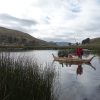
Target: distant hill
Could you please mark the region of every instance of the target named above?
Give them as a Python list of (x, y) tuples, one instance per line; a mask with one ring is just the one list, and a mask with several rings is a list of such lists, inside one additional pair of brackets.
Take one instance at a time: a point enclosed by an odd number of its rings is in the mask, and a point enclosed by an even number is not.
[(82, 44), (100, 44), (100, 37), (96, 38), (92, 38), (94, 39), (87, 38), (83, 40), (82, 39)]
[(96, 38), (92, 39), (91, 38), (90, 43), (95, 44), (100, 44), (100, 37)]
[(67, 46), (74, 45), (74, 43), (66, 42), (52, 42), (54, 43), (58, 46)]
[(47, 46), (51, 45), (51, 44), (47, 42), (36, 38), (26, 33), (15, 30), (9, 29), (2, 27), (0, 27), (0, 45), (14, 46), (12, 45), (17, 46), (21, 46), (19, 45), (24, 46)]
[(57, 42), (55, 43), (59, 46), (68, 46), (70, 44), (67, 42)]

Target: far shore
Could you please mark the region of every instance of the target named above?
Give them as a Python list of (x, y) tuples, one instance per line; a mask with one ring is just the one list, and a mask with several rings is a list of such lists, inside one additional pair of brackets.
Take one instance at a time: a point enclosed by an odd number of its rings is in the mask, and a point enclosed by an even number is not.
[(10, 51), (17, 50), (54, 50), (67, 49), (76, 49), (78, 47), (82, 47), (84, 49), (95, 50), (100, 51), (100, 44), (89, 44), (85, 45), (79, 45), (75, 46), (77, 45), (65, 46), (4, 46), (6, 45), (0, 46), (0, 50), (5, 50), (3, 51), (8, 50), (12, 50)]

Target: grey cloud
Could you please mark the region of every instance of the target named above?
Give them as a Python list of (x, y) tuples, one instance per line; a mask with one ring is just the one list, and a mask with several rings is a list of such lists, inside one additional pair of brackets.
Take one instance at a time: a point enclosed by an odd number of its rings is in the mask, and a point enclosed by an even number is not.
[(88, 26), (90, 27), (85, 28), (86, 31), (90, 31), (92, 34), (92, 32), (96, 32), (100, 31), (100, 23), (99, 25), (95, 24), (93, 25)]
[(65, 31), (67, 32), (62, 32), (62, 34), (55, 35), (55, 37), (61, 37), (61, 38), (65, 37), (69, 37), (75, 35), (75, 33), (71, 32), (69, 32)]
[(36, 21), (32, 20), (25, 19), (17, 18), (7, 14), (0, 14), (0, 20), (6, 21), (11, 22), (9, 23), (15, 22), (21, 25), (28, 27), (34, 25), (38, 24), (37, 23)]
[[(73, 0), (36, 0), (37, 2), (31, 5), (33, 8), (29, 8), (29, 11), (33, 11), (33, 13), (36, 13), (36, 9), (37, 13), (35, 17), (31, 12), (30, 12), (28, 16), (32, 16), (34, 18), (37, 16), (38, 16), (36, 21), (31, 19), (23, 19), (12, 16), (8, 14), (0, 14), (0, 24), (2, 25), (8, 26), (15, 29), (26, 32), (35, 36), (42, 37), (44, 36), (44, 38), (40, 38), (48, 41), (70, 41), (75, 42), (75, 38), (77, 42), (88, 37), (93, 37), (100, 36), (100, 20), (100, 15), (99, 13), (100, 9), (99, 5), (97, 6), (93, 3), (94, 4), (87, 2), (88, 3), (83, 2), (81, 5), (82, 1), (79, 3), (73, 3)], [(35, 12), (34, 10), (31, 10), (35, 8), (33, 7), (37, 7), (36, 8)], [(95, 1), (93, 0), (88, 0), (91, 1)], [(25, 14), (27, 15), (27, 11)], [(37, 9), (37, 8), (39, 8), (38, 10)], [(38, 22), (39, 19), (39, 24)], [(89, 6), (89, 10), (88, 8)], [(39, 13), (38, 11), (39, 10)], [(51, 37), (48, 37), (49, 36)]]
[(100, 18), (98, 19), (96, 19), (89, 22), (91, 23), (86, 24), (88, 25), (83, 28), (87, 31), (95, 32), (99, 31), (100, 33), (100, 21), (99, 23)]

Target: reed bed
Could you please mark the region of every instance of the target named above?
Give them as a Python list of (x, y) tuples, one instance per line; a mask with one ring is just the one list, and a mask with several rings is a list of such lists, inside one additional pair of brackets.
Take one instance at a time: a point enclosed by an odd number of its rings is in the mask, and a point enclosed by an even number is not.
[(55, 100), (57, 99), (54, 94), (53, 91), (53, 84), (55, 77), (55, 71), (53, 67), (49, 67), (41, 68), (40, 67), (37, 63), (37, 62), (28, 58), (23, 57), (19, 57), (16, 59), (10, 56), (10, 53), (0, 53), (0, 100)]

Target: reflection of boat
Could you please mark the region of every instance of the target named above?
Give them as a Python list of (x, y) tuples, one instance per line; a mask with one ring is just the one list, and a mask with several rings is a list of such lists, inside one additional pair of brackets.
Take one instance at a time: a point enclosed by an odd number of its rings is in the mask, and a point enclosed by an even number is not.
[(75, 64), (73, 63), (77, 64), (88, 63), (92, 62), (91, 61), (94, 57), (94, 56), (89, 59), (84, 59), (76, 58), (72, 57), (74, 58), (62, 57), (57, 57), (52, 54), (54, 59), (54, 61), (58, 61), (62, 63), (64, 62), (68, 63), (72, 63)]
[(63, 68), (65, 64), (67, 68), (68, 66), (71, 67), (71, 65), (77, 65), (76, 74), (79, 75), (77, 74), (81, 75), (83, 73), (83, 69), (82, 65), (84, 64), (88, 65), (94, 69), (95, 70), (97, 69), (93, 66), (92, 65), (90, 62), (91, 62), (91, 61), (94, 57), (94, 56), (89, 59), (85, 59), (75, 58), (61, 57), (57, 57), (53, 55), (54, 61), (58, 61), (60, 65), (61, 64)]

